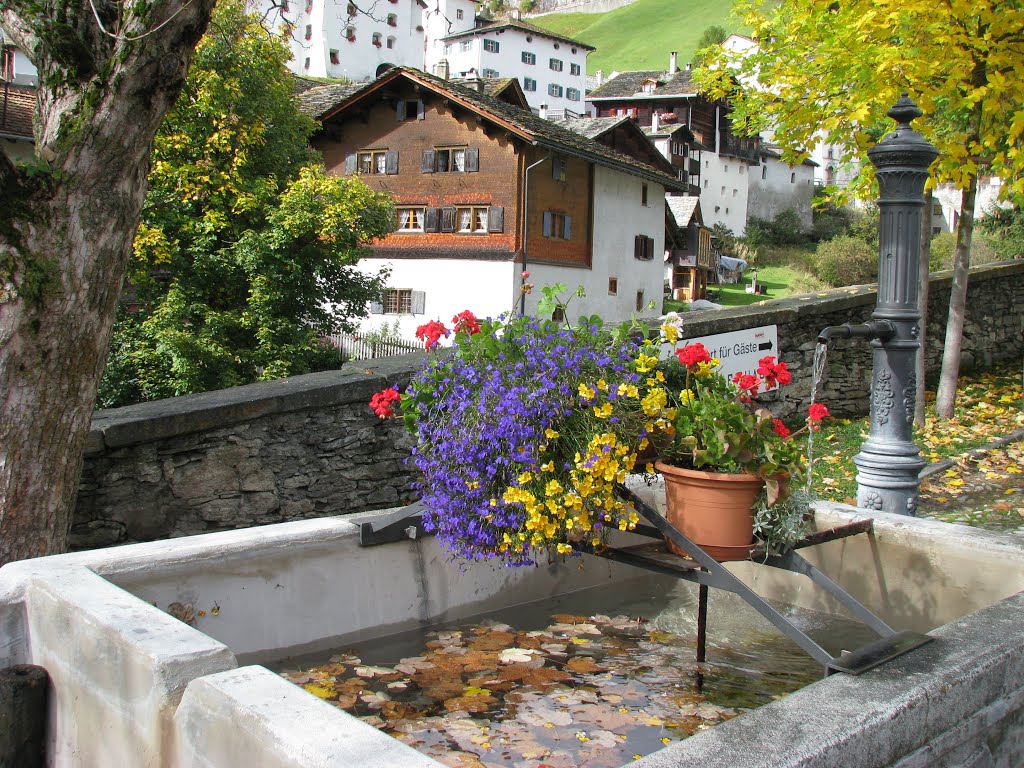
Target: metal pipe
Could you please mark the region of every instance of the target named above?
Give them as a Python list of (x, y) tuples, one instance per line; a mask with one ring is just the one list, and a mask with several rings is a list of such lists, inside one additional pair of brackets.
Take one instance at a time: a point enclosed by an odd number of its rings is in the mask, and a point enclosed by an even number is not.
[(837, 326), (830, 326), (823, 329), (819, 334), (817, 340), (819, 344), (829, 344), (833, 339), (844, 338), (856, 338), (873, 339), (885, 342), (897, 332), (894, 324), (887, 320), (873, 320), (862, 324), (844, 324)]
[[(529, 166), (525, 169), (524, 176), (523, 215), (523, 234), (522, 267), (521, 272), (527, 272), (527, 255), (528, 233), (529, 227), (528, 216), (529, 210), (528, 206), (529, 192), (529, 174), (531, 170), (545, 161), (551, 159), (553, 153), (549, 152), (547, 155)], [(525, 310), (526, 292), (521, 290), (520, 303), (520, 315), (525, 316)]]

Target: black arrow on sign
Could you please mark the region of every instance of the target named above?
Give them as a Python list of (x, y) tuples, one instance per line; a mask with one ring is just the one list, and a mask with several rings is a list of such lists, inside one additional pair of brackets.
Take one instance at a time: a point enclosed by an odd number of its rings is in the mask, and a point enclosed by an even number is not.
[(759, 343), (758, 346), (759, 351), (767, 350), (771, 350), (773, 346), (772, 342), (770, 341), (764, 343)]

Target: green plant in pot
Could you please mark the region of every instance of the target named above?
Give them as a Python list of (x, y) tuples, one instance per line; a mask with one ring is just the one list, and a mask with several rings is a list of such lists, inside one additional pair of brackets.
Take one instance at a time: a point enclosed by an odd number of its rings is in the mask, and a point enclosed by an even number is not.
[[(720, 364), (701, 343), (677, 347), (674, 358), (662, 364), (666, 379), (665, 390), (671, 407), (671, 425), (658, 443), (660, 460), (654, 466), (665, 478), (668, 521), (718, 559), (746, 559), (752, 547), (755, 531), (769, 550), (785, 551), (806, 533), (807, 495), (799, 490), (807, 471), (805, 455), (795, 437), (808, 429), (816, 429), (828, 412), (824, 405), (814, 404), (805, 425), (795, 433), (754, 399), (760, 392), (790, 383), (791, 376), (786, 365), (770, 356), (762, 358), (754, 374), (736, 374), (731, 380), (720, 372)], [(670, 542), (668, 547), (679, 554), (686, 554)]]

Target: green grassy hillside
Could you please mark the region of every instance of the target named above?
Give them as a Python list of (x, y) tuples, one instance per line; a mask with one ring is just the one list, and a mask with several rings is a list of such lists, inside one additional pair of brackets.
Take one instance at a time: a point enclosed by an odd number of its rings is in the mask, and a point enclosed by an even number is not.
[(633, 4), (601, 14), (567, 13), (529, 18), (530, 22), (596, 47), (588, 58), (588, 75), (602, 69), (607, 76), (613, 71), (668, 69), (670, 51), (677, 50), (681, 66), (692, 59), (698, 41), (707, 26), (720, 25), (730, 32), (744, 32), (729, 16), (731, 0), (691, 0), (685, 3), (678, 0), (637, 0)]

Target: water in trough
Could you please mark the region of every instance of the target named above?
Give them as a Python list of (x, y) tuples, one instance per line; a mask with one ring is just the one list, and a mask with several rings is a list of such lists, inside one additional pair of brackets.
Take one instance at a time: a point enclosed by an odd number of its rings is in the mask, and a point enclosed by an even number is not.
[[(525, 768), (620, 765), (821, 679), (823, 669), (733, 595), (713, 590), (709, 609), (707, 663), (695, 662), (696, 588), (668, 577), (653, 575), (402, 634), (379, 638), (320, 657), (284, 660), (275, 667), (286, 678), (447, 765)], [(789, 616), (830, 651), (859, 645), (874, 636), (858, 623), (830, 616), (801, 611)]]

